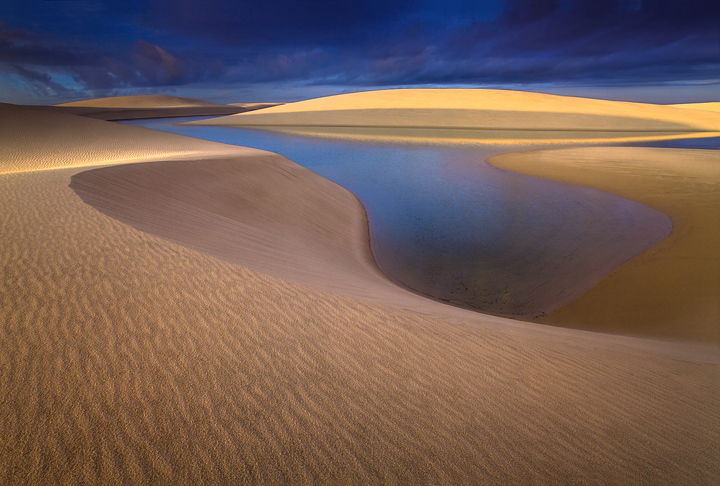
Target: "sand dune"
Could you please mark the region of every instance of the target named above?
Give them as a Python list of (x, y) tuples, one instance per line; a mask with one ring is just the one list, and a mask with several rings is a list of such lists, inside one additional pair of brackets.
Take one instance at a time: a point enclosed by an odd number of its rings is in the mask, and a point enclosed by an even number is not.
[(168, 108), (187, 107), (210, 106), (214, 107), (221, 106), (227, 106), (210, 102), (173, 96), (163, 95), (136, 95), (132, 96), (120, 96), (91, 99), (59, 104), (54, 106), (77, 107), (112, 108)]
[[(474, 314), (406, 294), (422, 305), (412, 311), (374, 304), (253, 271), (183, 247), (120, 223), (85, 204), (68, 185), (93, 181), (80, 167), (41, 171), (60, 150), (67, 152), (65, 164), (99, 165), (142, 156), (171, 158), (171, 141), (192, 150), (188, 139), (59, 114), (41, 121), (36, 110), (13, 107), (2, 111), (27, 130), (1, 131), (0, 136), (15, 147), (9, 173), (0, 174), (0, 249), (0, 384), (0, 482), (7, 483), (302, 483), (628, 484), (716, 484), (720, 479), (720, 415), (720, 356), (716, 349), (558, 329)], [(337, 262), (351, 283), (367, 270), (367, 248), (353, 239), (367, 231), (361, 208), (353, 197), (305, 172), (298, 181), (298, 193), (309, 182), (325, 188), (313, 194), (328, 212), (310, 212), (302, 219), (287, 220), (288, 196), (257, 179), (255, 191), (268, 193), (268, 213), (281, 235), (327, 228), (328, 256), (346, 259), (353, 253), (359, 260)], [(253, 167), (278, 159), (271, 154), (194, 141), (195, 158), (204, 151), (209, 171), (241, 166), (251, 174)], [(258, 197), (247, 192), (226, 194), (241, 211), (244, 197)], [(55, 136), (63, 125), (74, 125), (77, 138)]]
[(679, 104), (667, 105), (672, 107), (693, 109), (704, 110), (709, 111), (720, 112), (720, 102), (708, 102), (704, 103), (693, 103)]
[(0, 173), (7, 173), (65, 167), (158, 160), (191, 158), (209, 154), (220, 155), (239, 152), (237, 147), (201, 141), (187, 137), (159, 133), (139, 127), (121, 125), (60, 113), (37, 107), (26, 107), (0, 103)]
[(402, 89), (353, 93), (309, 100), (265, 109), (261, 112), (242, 114), (187, 123), (199, 125), (347, 127), (379, 127), (516, 130), (566, 130), (578, 133), (584, 131), (720, 131), (720, 114), (699, 110), (686, 110), (668, 106), (599, 100), (514, 91), (475, 89)]
[(137, 96), (125, 96), (93, 99), (61, 104), (48, 108), (54, 111), (104, 120), (118, 120), (202, 116), (215, 116), (230, 115), (257, 109), (257, 107), (242, 107), (218, 104), (198, 100), (162, 95), (139, 95)]
[(554, 312), (539, 322), (587, 329), (630, 333), (720, 343), (720, 207), (720, 153), (716, 151), (642, 148), (591, 148), (550, 150), (513, 153), (491, 158), (489, 163), (504, 169), (603, 190), (644, 203), (670, 216), (674, 226), (671, 235), (661, 243), (611, 273), (573, 303)]

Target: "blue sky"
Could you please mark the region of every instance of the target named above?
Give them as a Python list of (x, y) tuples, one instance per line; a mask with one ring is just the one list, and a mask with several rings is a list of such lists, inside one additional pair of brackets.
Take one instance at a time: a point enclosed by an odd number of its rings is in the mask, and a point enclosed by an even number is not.
[(131, 94), (164, 93), (223, 102), (250, 101), (288, 101), (357, 90), (400, 87), (493, 87), (655, 102), (711, 101), (720, 99), (720, 3), (716, 0), (418, 0), (414, 1), (380, 0), (350, 1), (324, 0), (202, 1), (172, 0), (3, 0), (0, 10), (0, 101), (41, 104), (93, 97)]

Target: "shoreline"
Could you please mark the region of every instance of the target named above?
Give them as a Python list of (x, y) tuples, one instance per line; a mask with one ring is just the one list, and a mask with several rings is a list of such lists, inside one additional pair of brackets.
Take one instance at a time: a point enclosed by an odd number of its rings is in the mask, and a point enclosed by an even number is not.
[(716, 250), (720, 244), (720, 223), (716, 216), (720, 203), (720, 153), (711, 150), (626, 147), (588, 147), (582, 148), (547, 149), (504, 154), (490, 158), (488, 163), (501, 169), (601, 190), (642, 203), (668, 215), (673, 223), (673, 230), (666, 239), (611, 272), (573, 302), (536, 321), (553, 325), (578, 327), (590, 330), (624, 329), (641, 336), (656, 331), (667, 338), (678, 337), (693, 340), (707, 340), (720, 347), (720, 329), (716, 326), (720, 319), (720, 258)]

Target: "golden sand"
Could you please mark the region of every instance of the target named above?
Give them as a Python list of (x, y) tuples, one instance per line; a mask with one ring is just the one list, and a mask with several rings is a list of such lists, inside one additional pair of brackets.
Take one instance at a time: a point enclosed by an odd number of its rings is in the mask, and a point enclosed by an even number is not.
[(720, 153), (716, 151), (643, 148), (596, 148), (545, 150), (505, 154), (488, 160), (493, 166), (517, 172), (603, 190), (643, 203), (669, 215), (674, 225), (672, 233), (661, 243), (612, 272), (574, 302), (539, 320), (545, 323), (593, 330), (672, 338), (720, 344), (720, 205)]
[[(189, 144), (185, 137), (155, 133), (147, 138), (114, 124), (84, 120), (78, 138), (56, 138), (54, 131), (78, 122), (77, 116), (59, 115), (30, 130), (1, 132), (4, 144), (28, 148), (9, 163), (16, 173), (0, 174), (0, 269), (0, 384), (0, 482), (7, 484), (190, 483), (431, 483), (714, 484), (720, 480), (720, 415), (720, 357), (716, 349), (556, 329), (470, 313), (416, 297), (419, 313), (367, 302), (243, 268), (137, 230), (91, 208), (68, 185), (84, 168), (47, 170), (52, 154), (67, 153), (65, 165), (107, 164), (138, 157), (173, 157), (166, 143)], [(300, 233), (330, 226), (341, 211), (347, 211), (346, 235), (330, 232), (327, 240), (343, 243), (367, 231), (360, 205), (341, 191), (317, 192), (318, 205), (329, 210), (306, 213), (259, 179), (256, 191), (264, 192), (271, 218), (266, 223), (284, 234), (290, 221)], [(235, 163), (249, 168), (270, 153), (237, 149)], [(196, 141), (195, 151), (228, 160), (227, 146)], [(367, 246), (357, 245), (343, 252), (327, 248), (337, 258), (366, 260)], [(0, 110), (17, 124), (37, 113), (31, 109)], [(307, 173), (296, 189), (301, 195), (308, 183), (326, 184)], [(242, 211), (242, 199), (228, 193), (227, 203)], [(340, 261), (339, 267), (359, 269), (354, 262)], [(359, 277), (345, 269), (349, 282)], [(287, 259), (303, 257), (298, 250)]]
[(206, 125), (254, 126), (372, 127), (517, 130), (624, 131), (720, 131), (720, 114), (701, 110), (691, 110), (659, 105), (599, 100), (525, 92), (482, 89), (399, 89), (345, 94), (309, 100), (265, 109), (260, 112), (249, 113), (192, 122), (187, 124)]
[(704, 103), (693, 103), (681, 104), (667, 105), (670, 106), (680, 108), (694, 109), (703, 110), (709, 111), (720, 112), (720, 102), (706, 102)]

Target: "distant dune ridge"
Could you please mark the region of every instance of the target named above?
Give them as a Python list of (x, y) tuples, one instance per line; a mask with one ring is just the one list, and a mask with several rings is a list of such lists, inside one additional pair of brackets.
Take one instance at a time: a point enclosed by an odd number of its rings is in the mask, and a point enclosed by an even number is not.
[(133, 95), (131, 96), (118, 96), (77, 101), (59, 104), (54, 106), (109, 108), (174, 108), (179, 107), (216, 106), (226, 106), (215, 103), (192, 99), (165, 95)]
[(204, 116), (217, 116), (234, 114), (262, 108), (262, 106), (249, 106), (243, 107), (226, 105), (191, 99), (164, 95), (136, 95), (134, 96), (123, 96), (93, 99), (60, 104), (49, 108), (55, 111), (105, 120), (118, 120), (175, 117)]
[[(720, 351), (715, 347), (660, 342), (561, 329), (497, 318), (445, 306), (394, 287), (371, 269), (364, 210), (350, 193), (277, 155), (31, 108), (0, 105), (0, 381), (0, 484), (213, 483), (270, 484), (350, 483), (561, 484), (717, 484), (720, 480)], [(156, 225), (173, 226), (162, 218), (164, 209), (186, 211), (187, 231), (213, 230), (208, 245), (233, 232), (248, 231), (248, 246), (273, 243), (223, 218), (224, 210), (250, 211), (249, 218), (280, 237), (272, 276), (221, 260), (123, 224), (83, 202), (78, 193), (108, 213), (127, 211), (126, 204), (147, 205)], [(219, 184), (213, 207), (197, 208), (180, 199), (145, 191), (139, 199), (123, 166), (88, 170), (89, 166), (136, 162), (144, 159), (160, 161), (136, 166), (148, 185), (165, 177), (192, 186), (187, 177), (246, 174), (235, 190)], [(313, 279), (342, 278), (349, 283), (339, 294), (293, 281), (295, 272)], [(386, 293), (387, 305), (349, 295), (367, 284)], [(300, 260), (307, 256), (327, 262), (304, 268)]]
[(261, 112), (241, 114), (187, 123), (198, 125), (351, 127), (458, 128), (468, 129), (559, 130), (579, 131), (584, 130), (643, 131), (720, 131), (720, 114), (660, 105), (599, 100), (516, 91), (481, 89), (397, 89), (346, 94), (308, 100), (265, 109)]

